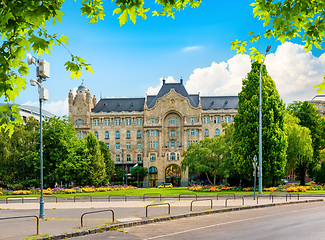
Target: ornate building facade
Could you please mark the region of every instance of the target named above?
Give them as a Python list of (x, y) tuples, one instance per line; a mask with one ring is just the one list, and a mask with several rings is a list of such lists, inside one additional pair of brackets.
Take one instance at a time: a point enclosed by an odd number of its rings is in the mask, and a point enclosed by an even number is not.
[(206, 137), (222, 134), (222, 122), (232, 123), (238, 109), (238, 96), (200, 96), (200, 94), (188, 94), (181, 78), (180, 83), (166, 83), (163, 79), (163, 84), (157, 95), (147, 95), (143, 98), (104, 98), (97, 101), (96, 97), (91, 97), (89, 89), (82, 83), (78, 89), (75, 97), (70, 89), (69, 98), (69, 116), (72, 120), (78, 133), (78, 137), (84, 138), (91, 131), (101, 141), (105, 142), (110, 149), (111, 155), (117, 167), (127, 167), (128, 171), (136, 162), (149, 169), (149, 176), (144, 179), (143, 186), (157, 186), (164, 182), (171, 182), (175, 186), (188, 186), (188, 172), (182, 172), (180, 169), (183, 153), (191, 144), (197, 142)]

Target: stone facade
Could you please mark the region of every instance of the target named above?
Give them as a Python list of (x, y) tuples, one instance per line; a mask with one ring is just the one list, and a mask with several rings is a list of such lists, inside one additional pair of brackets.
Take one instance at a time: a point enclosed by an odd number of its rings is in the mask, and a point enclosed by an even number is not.
[(197, 142), (206, 137), (222, 134), (222, 122), (232, 122), (237, 113), (238, 105), (238, 96), (218, 96), (204, 97), (199, 94), (189, 95), (186, 90), (181, 79), (181, 83), (167, 83), (163, 80), (163, 85), (157, 95), (143, 98), (108, 98), (100, 99), (98, 103), (95, 97), (91, 98), (90, 92), (83, 83), (79, 87), (75, 97), (70, 90), (69, 97), (69, 116), (73, 121), (79, 137), (84, 137), (91, 131), (110, 148), (112, 157), (118, 168), (127, 166), (128, 170), (137, 162), (141, 165), (149, 168), (149, 183), (147, 176), (144, 180), (144, 186), (157, 186), (164, 182), (171, 182), (176, 186), (188, 186), (188, 172), (180, 172), (180, 165), (183, 158), (183, 150), (187, 149), (190, 144)]

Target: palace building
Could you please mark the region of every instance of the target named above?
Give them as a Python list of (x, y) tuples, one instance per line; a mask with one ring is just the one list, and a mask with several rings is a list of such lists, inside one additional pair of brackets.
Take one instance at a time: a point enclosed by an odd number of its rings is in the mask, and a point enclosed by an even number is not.
[(102, 98), (97, 102), (96, 96), (92, 97), (88, 88), (82, 82), (74, 97), (71, 89), (69, 95), (69, 116), (78, 132), (77, 136), (83, 138), (91, 131), (99, 140), (105, 142), (110, 149), (111, 155), (117, 167), (127, 167), (128, 173), (136, 162), (141, 166), (148, 167), (150, 176), (144, 179), (143, 186), (157, 186), (164, 182), (171, 183), (175, 186), (187, 186), (189, 180), (188, 171), (182, 172), (180, 168), (183, 157), (183, 152), (193, 143), (197, 142), (206, 137), (222, 134), (222, 122), (232, 123), (238, 109), (238, 96), (203, 96), (199, 94), (188, 94), (181, 78), (180, 83), (167, 83), (163, 79), (163, 84), (157, 95), (147, 95), (143, 98)]

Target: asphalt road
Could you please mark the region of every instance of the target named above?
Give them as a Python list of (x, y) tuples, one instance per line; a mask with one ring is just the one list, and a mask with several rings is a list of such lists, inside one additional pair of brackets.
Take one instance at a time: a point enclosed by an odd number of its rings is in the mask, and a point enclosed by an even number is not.
[(325, 239), (325, 202), (294, 204), (274, 207), (223, 213), (181, 219), (121, 229), (118, 231), (108, 232), (80, 237), (73, 238), (83, 240), (88, 239), (92, 240), (107, 239), (123, 239), (127, 240), (140, 239), (179, 240), (183, 239), (190, 240), (205, 239), (203, 240), (216, 239), (239, 239), (243, 240), (248, 239), (275, 239), (279, 240), (283, 239), (287, 240), (308, 239)]

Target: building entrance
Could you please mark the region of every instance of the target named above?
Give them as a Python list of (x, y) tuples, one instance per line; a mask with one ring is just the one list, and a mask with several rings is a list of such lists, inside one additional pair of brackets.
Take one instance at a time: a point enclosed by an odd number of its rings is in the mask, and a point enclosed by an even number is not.
[(177, 186), (177, 187), (181, 186), (181, 168), (176, 165), (170, 165), (172, 166), (168, 166), (165, 171), (165, 182), (167, 183), (171, 183), (174, 185), (172, 186)]

